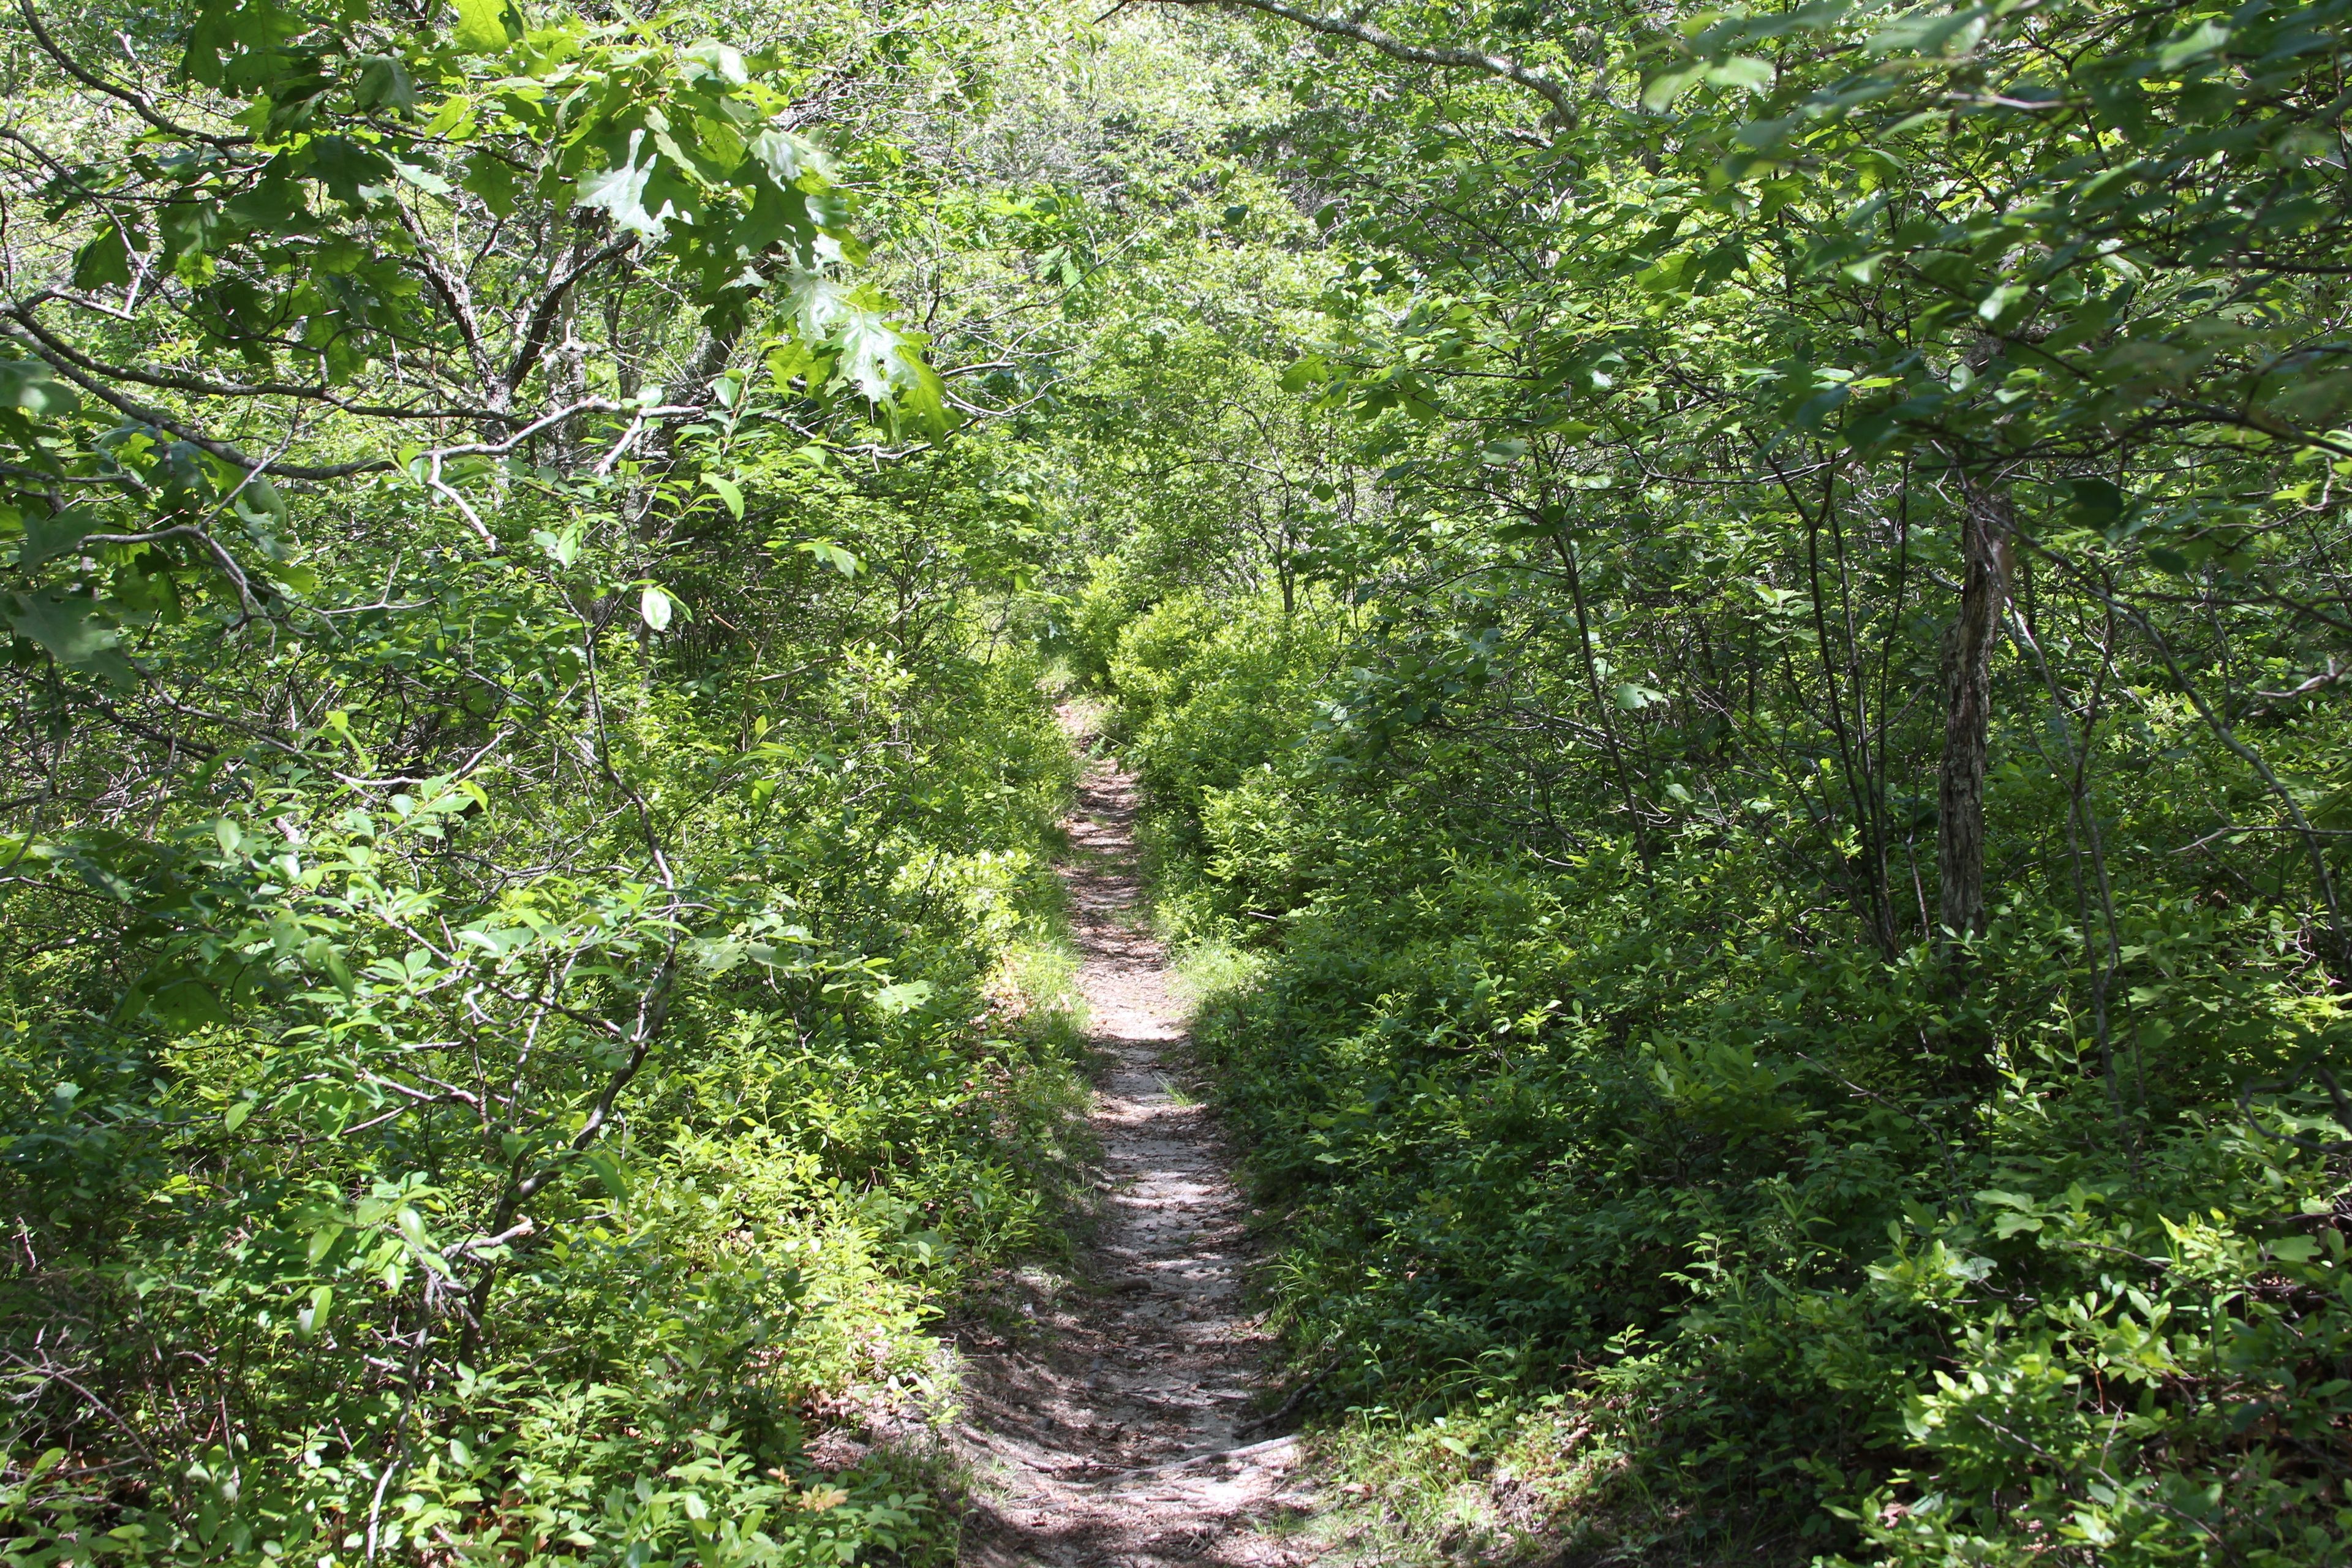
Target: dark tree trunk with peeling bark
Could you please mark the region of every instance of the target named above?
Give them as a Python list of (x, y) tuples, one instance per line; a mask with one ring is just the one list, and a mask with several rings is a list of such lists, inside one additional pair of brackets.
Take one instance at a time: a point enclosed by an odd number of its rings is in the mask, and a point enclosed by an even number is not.
[(1946, 732), (1939, 777), (1937, 833), (1939, 925), (1958, 936), (1974, 935), (1984, 928), (1984, 795), (1990, 701), (1990, 660), (2007, 584), (2011, 523), (2007, 497), (1964, 480), (1963, 576), (1959, 610), (1947, 635), (1944, 652)]

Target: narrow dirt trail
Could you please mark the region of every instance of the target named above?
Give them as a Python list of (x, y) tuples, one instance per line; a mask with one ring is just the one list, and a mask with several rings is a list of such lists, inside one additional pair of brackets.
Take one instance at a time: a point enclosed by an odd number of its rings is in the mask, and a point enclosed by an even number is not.
[(972, 1568), (1152, 1568), (1164, 1564), (1296, 1565), (1316, 1556), (1294, 1526), (1316, 1502), (1294, 1474), (1300, 1458), (1292, 1439), (1254, 1440), (1247, 1414), (1266, 1338), (1243, 1297), (1248, 1209), (1231, 1182), (1231, 1160), (1207, 1111), (1175, 1084), (1162, 1055), (1184, 1037), (1183, 1017), (1162, 949), (1140, 927), (1133, 837), (1134, 781), (1108, 762), (1093, 762), (1081, 783), (1066, 868), (1093, 1041), (1111, 1060), (1097, 1086), (1092, 1121), (1103, 1145), (1104, 1215), (1071, 1280), (1026, 1280), (1011, 1331), (972, 1326), (961, 1336), (966, 1368), (959, 1446), (980, 1482), (961, 1559)]

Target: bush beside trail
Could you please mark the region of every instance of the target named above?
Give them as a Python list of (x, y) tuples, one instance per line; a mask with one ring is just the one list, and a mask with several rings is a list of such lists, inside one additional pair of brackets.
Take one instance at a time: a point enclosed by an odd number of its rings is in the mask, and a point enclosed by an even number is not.
[[(1139, 622), (1120, 653), (1152, 661), (1125, 722), (1161, 817), (1163, 911), (1205, 952), (1232, 952), (1200, 1034), (1263, 1195), (1280, 1206), (1276, 1315), (1334, 1439), (1397, 1516), (1438, 1531), (1459, 1488), (1499, 1550), (1513, 1524), (1566, 1531), (1591, 1551), (1947, 1563), (2095, 1552), (2103, 1562), (2334, 1560), (2339, 1476), (2328, 1445), (2352, 1399), (2339, 1169), (2242, 1115), (2237, 1086), (2285, 1065), (2333, 1024), (2337, 1004), (2311, 982), (2301, 929), (2273, 908), (2219, 900), (2151, 855), (2116, 889), (2129, 1011), (2111, 1086), (2080, 1003), (2089, 980), (2060, 864), (2014, 882), (1969, 956), (1973, 984), (1956, 996), (1932, 948), (1872, 955), (1853, 918), (1785, 871), (1779, 820), (1685, 818), (1645, 867), (1627, 839), (1594, 839), (1560, 866), (1498, 844), (1473, 752), (1433, 738), (1369, 757), (1314, 712), (1345, 693), (1317, 656), (1332, 626), (1289, 626), (1263, 601), (1180, 641)], [(2122, 802), (2108, 831), (2121, 844), (2158, 834), (2177, 803), (2154, 791)], [(2192, 721), (2140, 735), (2147, 757), (2210, 747)], [(1181, 606), (1160, 625), (1203, 626)]]

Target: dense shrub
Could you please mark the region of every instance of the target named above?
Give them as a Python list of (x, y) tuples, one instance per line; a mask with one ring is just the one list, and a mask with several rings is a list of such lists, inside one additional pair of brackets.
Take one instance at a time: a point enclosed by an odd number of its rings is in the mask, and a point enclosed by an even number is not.
[[(1626, 841), (1595, 843), (1565, 866), (1497, 850), (1475, 808), (1474, 755), (1439, 742), (1372, 759), (1298, 721), (1315, 672), (1240, 629), (1203, 637), (1182, 668), (1187, 690), (1137, 728), (1136, 751), (1169, 828), (1171, 910), (1200, 938), (1257, 943), (1260, 959), (1209, 1008), (1201, 1037), (1264, 1191), (1285, 1213), (1275, 1277), (1280, 1321), (1324, 1411), (1370, 1415), (1390, 1449), (1454, 1433), (1437, 1460), (1533, 1472), (1580, 1443), (1611, 1479), (1566, 1521), (1595, 1545), (1654, 1541), (1701, 1555), (2027, 1563), (2057, 1552), (2118, 1561), (2336, 1561), (2352, 1345), (2336, 1162), (2285, 1147), (2240, 1115), (2236, 1085), (2274, 1074), (2339, 1016), (2281, 912), (2144, 879), (2119, 895), (2124, 963), (2112, 1086), (2084, 1009), (2087, 958), (2060, 887), (2014, 887), (1972, 948), (1973, 988), (1957, 996), (1931, 948), (1874, 954), (1849, 911), (1788, 874), (1765, 825), (1691, 818), (1645, 868)], [(2161, 788), (2132, 796), (2110, 833), (2126, 842), (2178, 809)], [(2198, 743), (2179, 729), (2147, 741), (2159, 752)]]
[[(421, 784), (378, 822), (331, 775), (332, 745), (366, 732), (353, 717), (289, 758), (241, 755), (217, 795), (165, 808), (149, 885), (115, 885), (92, 941), (84, 829), (18, 845), (47, 875), (17, 880), (0, 1069), (13, 1089), (0, 1164), (18, 1238), (1, 1288), (18, 1472), (4, 1500), (14, 1557), (29, 1563), (460, 1551), (569, 1561), (843, 1562), (878, 1551), (935, 1554), (950, 1537), (914, 1449), (835, 1475), (800, 1457), (818, 1428), (887, 1408), (919, 1426), (939, 1374), (925, 1320), (967, 1264), (1056, 1244), (1052, 1205), (1073, 1163), (1078, 1061), (1066, 1026), (1028, 1001), (1004, 963), (1050, 932), (1057, 906), (1041, 837), (1066, 786), (1068, 754), (1038, 708), (1028, 664), (940, 659), (919, 689), (872, 658), (717, 773), (704, 766), (737, 719), (630, 682), (625, 647), (607, 647), (608, 712), (637, 711), (641, 791), (699, 803), (666, 818), (667, 869), (709, 914), (681, 931), (657, 891), (551, 869), (595, 852), (599, 827), (508, 764)], [(661, 985), (662, 1031), (634, 1071), (601, 1021)], [(475, 879), (473, 859), (537, 855), (551, 868), (519, 888)], [(619, 1107), (610, 1135), (562, 1152), (599, 1101)], [(511, 1195), (526, 1161), (557, 1174), (524, 1208)], [(125, 984), (184, 1001), (135, 1012)], [(222, 956), (157, 963), (194, 939)]]

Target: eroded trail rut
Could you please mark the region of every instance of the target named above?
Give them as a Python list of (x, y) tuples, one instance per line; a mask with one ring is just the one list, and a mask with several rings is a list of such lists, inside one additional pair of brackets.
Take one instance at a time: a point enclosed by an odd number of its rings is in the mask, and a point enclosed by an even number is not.
[(1097, 1086), (1092, 1121), (1103, 1144), (1104, 1218), (1069, 1280), (1029, 1279), (1009, 1333), (975, 1328), (963, 1334), (965, 1415), (957, 1434), (980, 1483), (962, 1558), (975, 1568), (1150, 1568), (1172, 1563), (1298, 1564), (1315, 1555), (1292, 1527), (1315, 1502), (1297, 1475), (1297, 1445), (1251, 1428), (1248, 1414), (1265, 1340), (1243, 1295), (1246, 1207), (1230, 1179), (1231, 1161), (1207, 1112), (1179, 1088), (1162, 1054), (1183, 1039), (1182, 1015), (1160, 946), (1141, 928), (1133, 838), (1134, 782), (1108, 763), (1096, 762), (1081, 784), (1068, 881), (1092, 1037), (1112, 1062)]

